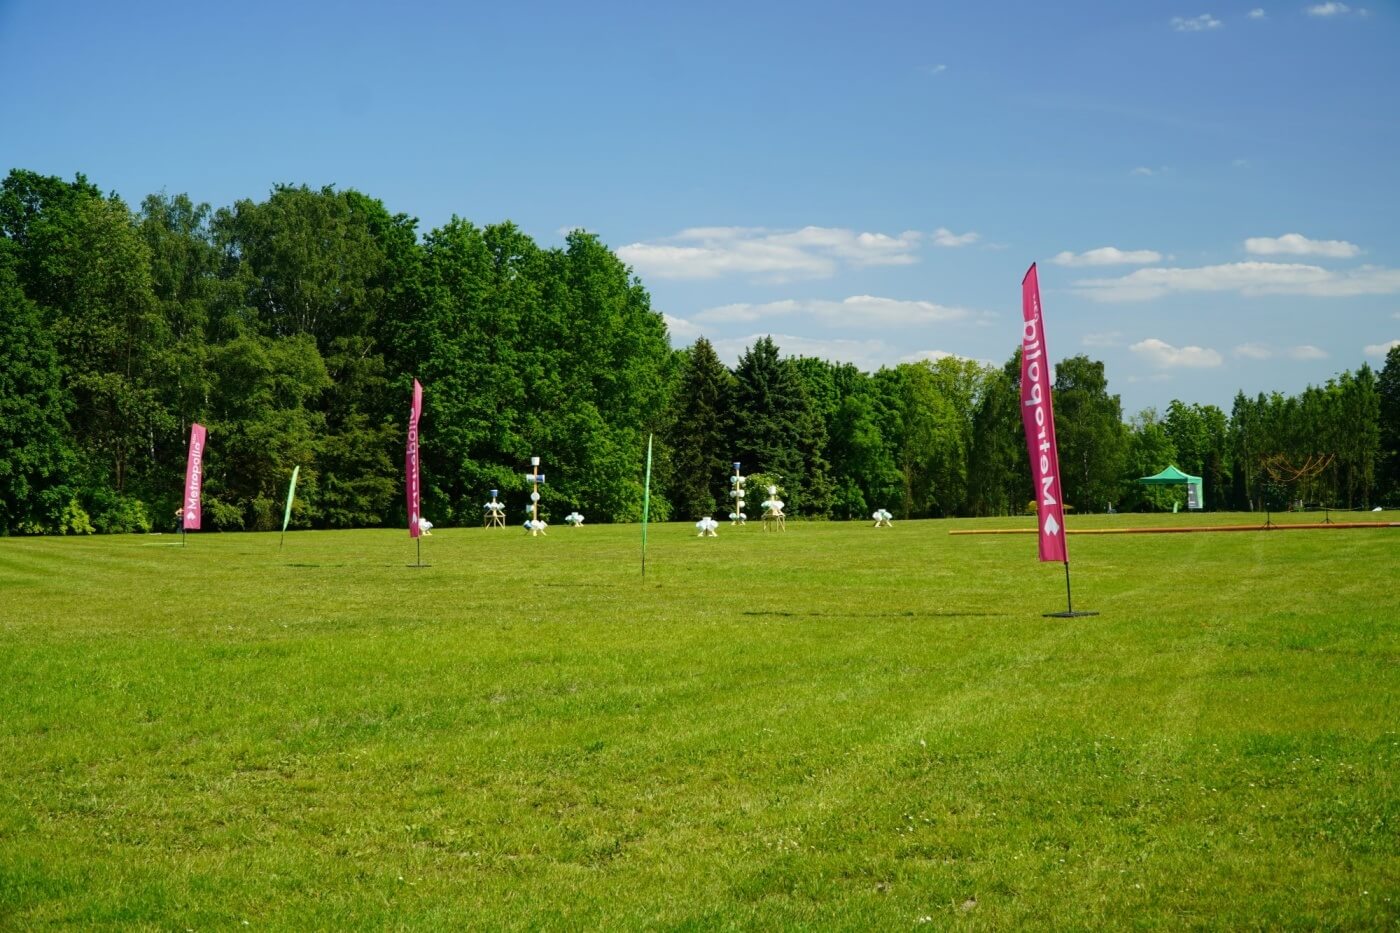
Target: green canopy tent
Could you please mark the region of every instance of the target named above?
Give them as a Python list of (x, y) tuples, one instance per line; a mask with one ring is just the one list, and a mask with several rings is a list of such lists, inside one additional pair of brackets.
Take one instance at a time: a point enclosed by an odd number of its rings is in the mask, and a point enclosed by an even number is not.
[(1174, 466), (1169, 466), (1156, 475), (1141, 478), (1136, 481), (1141, 484), (1152, 485), (1187, 485), (1187, 499), (1188, 509), (1198, 510), (1203, 508), (1203, 481), (1201, 477), (1189, 475), (1181, 471)]

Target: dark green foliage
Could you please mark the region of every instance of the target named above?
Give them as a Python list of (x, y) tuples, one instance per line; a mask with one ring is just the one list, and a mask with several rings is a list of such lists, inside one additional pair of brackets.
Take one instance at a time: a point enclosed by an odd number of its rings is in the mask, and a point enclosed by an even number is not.
[(65, 419), (72, 404), (62, 385), (61, 372), (49, 329), (44, 327), (37, 307), (24, 296), (17, 279), (8, 241), (0, 240), (0, 367), (0, 535), (25, 524), (43, 526), (49, 523), (40, 503), (47, 492), (64, 484), (76, 461), (69, 444)]
[(878, 400), (871, 391), (847, 396), (835, 412), (830, 433), (830, 452), (837, 485), (834, 510), (837, 517), (852, 519), (865, 518), (873, 509), (893, 507), (900, 499), (902, 486), (900, 471), (881, 430), (877, 407)]
[[(1174, 465), (1188, 474), (1202, 476), (1204, 483), (1205, 509), (1224, 508), (1230, 492), (1229, 420), (1222, 410), (1212, 405), (1186, 404), (1174, 399), (1169, 406), (1165, 418), (1160, 424), (1171, 444), (1174, 459), (1150, 471), (1158, 472), (1167, 465)], [(1133, 479), (1148, 474), (1139, 472)]]
[[(478, 523), (489, 489), (501, 489), (512, 525), (522, 517), (530, 456), (544, 461), (543, 512), (553, 522), (575, 507), (595, 523), (639, 518), (647, 437), (654, 436), (652, 519), (728, 514), (730, 462), (778, 478), (793, 517), (864, 519), (877, 507), (908, 517), (1005, 514), (1022, 511), (1030, 493), (1018, 394), (1019, 352), (1000, 370), (952, 357), (865, 373), (850, 364), (783, 356), (771, 338), (759, 339), (730, 372), (706, 340), (675, 352), (641, 282), (592, 234), (573, 232), (562, 248), (544, 249), (510, 222), (479, 228), (457, 217), (420, 237), (415, 220), (358, 191), (278, 185), (265, 199), (214, 210), (183, 195), (149, 195), (135, 213), (88, 182), (13, 170), (0, 189), (0, 533), (109, 533), (172, 529), (192, 423), (207, 425), (205, 528), (278, 528), (288, 476), (302, 468), (293, 521), (299, 527), (360, 527), (404, 522), (401, 462), (411, 385), (417, 377), (426, 388), (422, 430), (424, 512), (440, 525)], [(1259, 508), (1272, 499), (1354, 507), (1400, 502), (1400, 351), (1393, 349), (1379, 375), (1366, 366), (1296, 395), (1238, 396), (1231, 412), (1173, 400), (1163, 416), (1124, 424), (1099, 362), (1075, 356), (1057, 367), (1055, 407), (1066, 498), (1081, 511), (1170, 505), (1133, 482), (1171, 462), (1204, 478), (1208, 508)], [(1282, 486), (1266, 474), (1279, 461), (1327, 461), (1317, 475)], [(751, 515), (765, 496), (751, 489)]]
[(988, 374), (973, 417), (973, 440), (969, 471), (970, 512), (976, 515), (999, 515), (1014, 514), (1024, 510), (1033, 493), (1019, 400), (1020, 384), (1021, 350), (1019, 346), (1002, 369)]
[(721, 362), (710, 343), (702, 337), (684, 355), (672, 400), (673, 411), (667, 434), (671, 466), (670, 499), (678, 517), (685, 518), (727, 514), (732, 508), (730, 476), (732, 472), (730, 452), (736, 441), (732, 416), (734, 377)]
[[(242, 515), (236, 522), (230, 512), (221, 512), (218, 519), (222, 527), (236, 526), (252, 530), (271, 530), (274, 524), (272, 503), (281, 501), (292, 464), (310, 463), (323, 435), (325, 420), (313, 403), (331, 384), (321, 357), (308, 334), (288, 337), (242, 336), (214, 349), (210, 357), (211, 387), (208, 417), (209, 440), (205, 468), (205, 487), (211, 497)], [(302, 469), (298, 494), (317, 502), (317, 471)]]
[(1153, 409), (1146, 409), (1133, 419), (1127, 447), (1126, 468), (1123, 478), (1123, 495), (1115, 507), (1122, 511), (1170, 511), (1174, 505), (1185, 505), (1185, 487), (1145, 485), (1136, 482), (1139, 478), (1155, 474), (1172, 465), (1194, 475), (1199, 475), (1194, 470), (1184, 467), (1171, 433)]
[(825, 454), (827, 439), (824, 421), (803, 380), (795, 360), (779, 358), (777, 346), (770, 337), (761, 338), (740, 358), (736, 371), (735, 411), (738, 454), (735, 458), (745, 464), (745, 470), (778, 477), (786, 490), (787, 514), (808, 517), (826, 517), (830, 512), (833, 494)]
[(1123, 424), (1120, 397), (1108, 393), (1103, 364), (1081, 355), (1057, 363), (1053, 390), (1056, 431), (1065, 501), (1080, 512), (1104, 511), (1120, 497), (1123, 462), (1127, 447), (1127, 432)]
[(1379, 453), (1377, 482), (1383, 501), (1392, 506), (1400, 505), (1400, 345), (1390, 347), (1376, 386), (1379, 419), (1378, 434)]

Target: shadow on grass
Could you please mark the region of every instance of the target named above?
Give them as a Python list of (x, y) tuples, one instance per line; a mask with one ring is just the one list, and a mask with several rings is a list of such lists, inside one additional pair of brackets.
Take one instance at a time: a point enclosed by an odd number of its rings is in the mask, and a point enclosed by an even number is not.
[(1008, 613), (977, 611), (928, 611), (924, 612), (906, 611), (874, 612), (806, 612), (775, 610), (750, 610), (739, 613), (745, 616), (764, 616), (822, 618), (952, 618), (975, 617), (1008, 617)]

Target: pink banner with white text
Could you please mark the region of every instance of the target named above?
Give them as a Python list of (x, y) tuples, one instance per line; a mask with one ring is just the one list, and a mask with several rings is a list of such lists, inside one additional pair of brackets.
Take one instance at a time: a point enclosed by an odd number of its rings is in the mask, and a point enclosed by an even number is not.
[(1034, 487), (1038, 521), (1039, 557), (1041, 561), (1068, 562), (1064, 528), (1064, 516), (1051, 392), (1050, 363), (1046, 345), (1036, 265), (1032, 264), (1022, 283), (1023, 311), (1023, 337), (1021, 371), (1021, 409)]
[(422, 385), (415, 379), (413, 385), (413, 397), (407, 439), (405, 467), (406, 471), (406, 490), (409, 531), (411, 537), (416, 538), (421, 535), (420, 516), (420, 494), (419, 425), (422, 406)]
[(202, 478), (203, 473), (202, 464), (207, 435), (206, 427), (195, 422), (191, 428), (182, 512), (183, 529), (200, 530), (202, 517), (201, 502)]

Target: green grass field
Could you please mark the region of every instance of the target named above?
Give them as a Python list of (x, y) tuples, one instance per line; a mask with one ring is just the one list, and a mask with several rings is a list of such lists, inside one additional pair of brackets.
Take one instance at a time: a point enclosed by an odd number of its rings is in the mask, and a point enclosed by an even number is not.
[[(784, 535), (722, 526), (718, 540), (697, 540), (689, 524), (653, 527), (647, 582), (638, 580), (638, 526), (559, 528), (533, 541), (518, 530), (442, 529), (423, 541), (423, 570), (404, 531), (292, 532), (279, 554), (277, 535), (215, 535), (0, 540), (0, 926), (26, 929), (62, 924), (132, 928), (796, 928), (1397, 927), (1400, 914), (1400, 529), (1071, 538), (1076, 606), (1102, 615), (1070, 620), (1041, 617), (1065, 606), (1062, 568), (1035, 562), (1032, 536), (949, 537), (949, 529), (1027, 525), (1028, 518), (994, 522), (899, 522), (885, 531), (859, 524), (793, 523)], [(1228, 516), (1071, 516), (1071, 527), (1249, 521)]]

